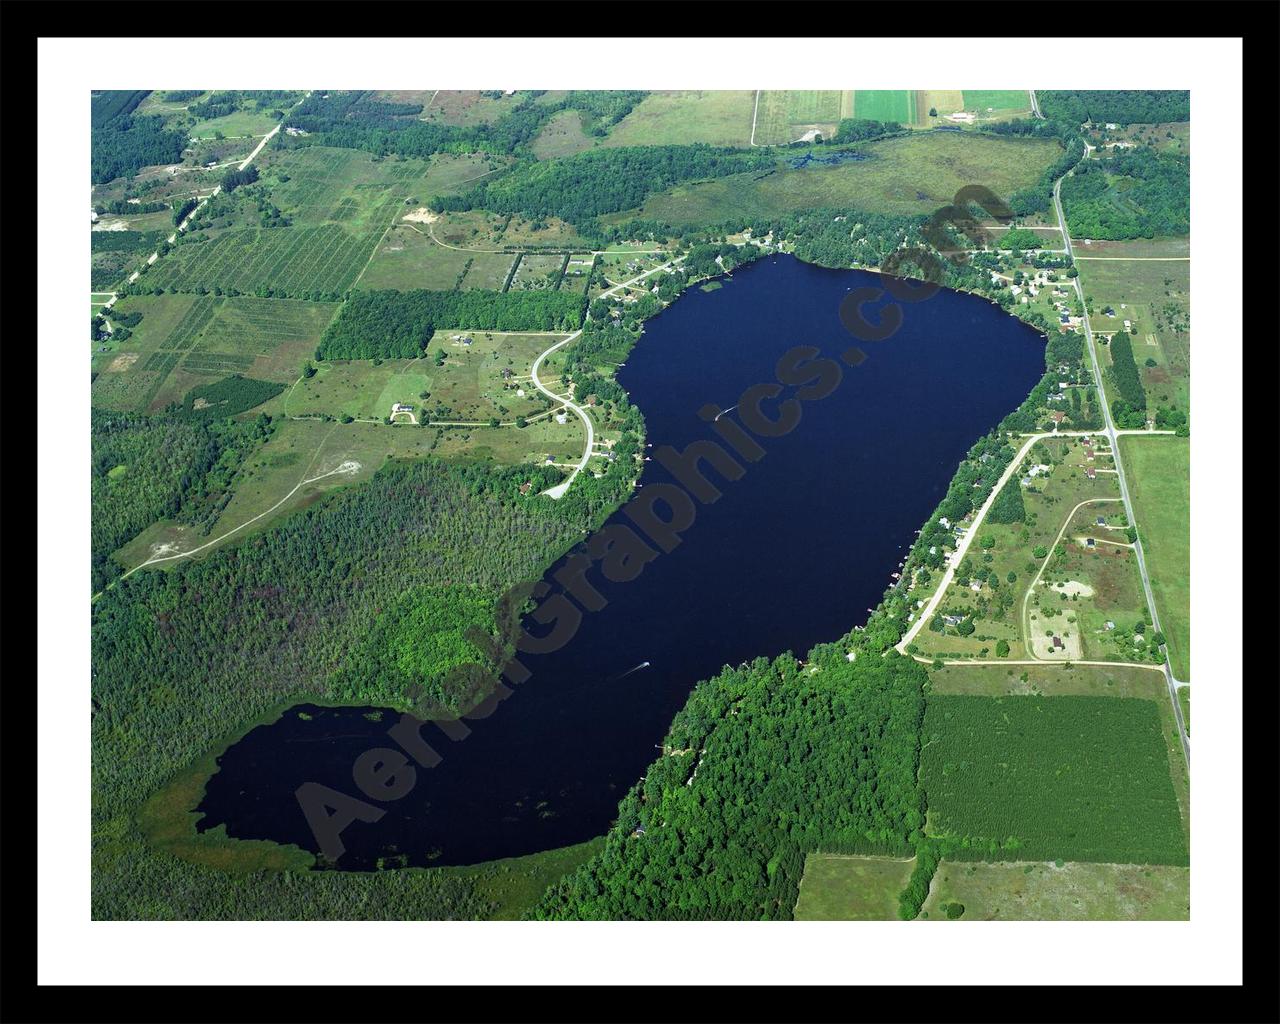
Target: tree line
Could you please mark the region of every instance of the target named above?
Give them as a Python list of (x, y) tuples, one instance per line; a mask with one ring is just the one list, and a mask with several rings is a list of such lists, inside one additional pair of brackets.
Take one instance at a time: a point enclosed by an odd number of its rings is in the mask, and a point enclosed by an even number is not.
[(730, 919), (737, 920), (790, 919), (808, 851), (904, 853), (919, 839), (924, 823), (924, 803), (916, 782), (925, 672), (914, 660), (897, 656), (848, 662), (837, 645), (819, 645), (802, 664), (789, 653), (771, 661), (764, 657), (700, 683), (672, 722), (660, 754), (622, 801), (602, 852), (548, 891), (531, 915), (538, 919)]
[(581, 326), (585, 303), (581, 295), (543, 290), (508, 292), (473, 290), (458, 292), (377, 290), (352, 293), (321, 338), (316, 355), (319, 359), (411, 358), (421, 356), (437, 327), (467, 330), (528, 331), (572, 331)]
[(1190, 96), (1188, 90), (1051, 90), (1037, 92), (1038, 103), (1045, 117), (1078, 125), (1088, 122), (1122, 124), (1180, 122), (1190, 120)]

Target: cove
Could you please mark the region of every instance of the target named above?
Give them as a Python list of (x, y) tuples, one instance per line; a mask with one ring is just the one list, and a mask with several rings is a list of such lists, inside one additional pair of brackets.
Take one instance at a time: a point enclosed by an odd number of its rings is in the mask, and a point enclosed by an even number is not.
[[(620, 797), (640, 778), (693, 685), (729, 665), (790, 650), (802, 657), (816, 643), (835, 640), (866, 619), (971, 445), (1019, 404), (1044, 372), (1043, 338), (984, 299), (944, 289), (923, 303), (903, 304), (904, 326), (888, 341), (851, 339), (838, 316), (847, 291), (881, 282), (870, 272), (823, 269), (780, 254), (738, 269), (716, 290), (691, 289), (651, 321), (617, 378), (644, 413), (652, 448), (715, 437), (696, 411), (709, 402), (728, 409), (750, 385), (773, 381), (778, 357), (796, 345), (813, 345), (834, 359), (855, 342), (868, 354), (861, 366), (848, 367), (833, 395), (805, 404), (800, 426), (784, 437), (759, 439), (767, 454), (733, 482), (706, 471), (724, 496), (702, 506), (679, 546), (654, 560), (632, 582), (612, 583), (590, 574), (608, 605), (585, 615), (573, 641), (554, 654), (520, 656), (533, 675), (458, 743), (430, 725), (423, 734), (444, 759), (434, 769), (418, 769), (415, 788), (374, 823), (355, 822), (343, 831), (342, 869), (369, 870), (385, 864), (437, 865), (468, 864), (560, 847), (599, 835), (610, 826)], [(391, 744), (385, 732), (398, 716), (393, 711), (302, 705), (247, 733), (220, 757), (201, 804), (200, 831), (224, 824), (229, 836), (318, 848), (294, 795), (299, 785), (313, 781), (356, 796), (351, 767), (360, 753)], [(673, 479), (655, 460), (644, 463), (643, 487)]]

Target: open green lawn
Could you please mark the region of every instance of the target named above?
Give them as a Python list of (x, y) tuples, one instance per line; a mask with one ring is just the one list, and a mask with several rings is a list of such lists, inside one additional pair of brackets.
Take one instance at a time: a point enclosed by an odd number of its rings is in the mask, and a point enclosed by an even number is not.
[(1121, 451), (1158, 612), (1168, 644), (1170, 660), (1175, 676), (1189, 682), (1190, 605), (1189, 566), (1190, 439), (1164, 435), (1125, 435), (1120, 438)]
[(964, 110), (980, 115), (991, 113), (1030, 110), (1030, 98), (1027, 90), (963, 90)]
[(807, 856), (794, 915), (795, 920), (893, 920), (897, 918), (898, 896), (905, 888), (914, 866), (914, 859), (812, 853)]
[(916, 119), (914, 90), (856, 90), (854, 97), (854, 118), (896, 122), (906, 125), (913, 123)]
[(944, 905), (958, 902), (965, 908), (960, 921), (1039, 920), (1189, 920), (1189, 867), (1130, 864), (1028, 862), (972, 863), (944, 860), (938, 867), (919, 919), (947, 921)]
[(1161, 713), (1152, 700), (1083, 696), (1033, 696), (987, 697), (934, 694), (927, 699), (919, 777), (928, 797), (928, 832), (959, 839), (985, 851), (994, 847), (1008, 857), (1127, 863), (1186, 864), (1187, 845), (1162, 733)]
[(769, 217), (790, 211), (825, 206), (850, 206), (871, 212), (924, 215), (950, 203), (958, 189), (979, 180), (1002, 196), (1032, 185), (1061, 150), (1054, 141), (1020, 139), (955, 132), (930, 132), (866, 145), (867, 160), (793, 168), (784, 165), (769, 176), (741, 175), (680, 186), (650, 198), (639, 211), (601, 219), (622, 221), (636, 215), (668, 222), (676, 226), (726, 222), (748, 223), (753, 217)]
[(726, 91), (722, 90), (655, 91), (646, 97), (611, 130), (603, 146), (630, 146), (684, 144), (699, 142), (727, 146), (744, 146), (749, 145), (756, 94), (753, 90)]

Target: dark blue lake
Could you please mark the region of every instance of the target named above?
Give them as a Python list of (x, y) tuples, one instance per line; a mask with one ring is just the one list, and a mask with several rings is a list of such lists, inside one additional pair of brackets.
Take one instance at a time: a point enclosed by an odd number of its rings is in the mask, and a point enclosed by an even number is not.
[[(466, 864), (558, 847), (603, 834), (612, 821), (619, 797), (641, 776), (694, 683), (728, 665), (789, 650), (799, 655), (865, 621), (968, 448), (1021, 402), (1043, 372), (1043, 338), (981, 298), (943, 290), (927, 301), (903, 305), (905, 323), (889, 341), (858, 342), (868, 357), (856, 368), (842, 364), (843, 380), (829, 397), (804, 403), (802, 422), (786, 437), (759, 439), (768, 454), (731, 483), (708, 471), (724, 497), (702, 506), (680, 545), (651, 563), (631, 582), (611, 584), (591, 574), (608, 607), (585, 616), (574, 640), (555, 654), (521, 657), (533, 676), (457, 743), (429, 725), (423, 735), (444, 758), (434, 769), (419, 769), (416, 787), (374, 823), (356, 822), (344, 830), (343, 869), (370, 869), (384, 856), (406, 855), (410, 864)], [(730, 408), (749, 385), (774, 381), (778, 357), (796, 345), (815, 345), (834, 360), (854, 342), (839, 320), (840, 303), (850, 289), (880, 282), (871, 272), (827, 270), (779, 255), (739, 269), (715, 291), (692, 290), (651, 321), (618, 378), (644, 412), (653, 448), (715, 437), (696, 411), (707, 403)], [(385, 732), (399, 717), (391, 711), (371, 722), (368, 710), (303, 707), (249, 733), (224, 754), (202, 804), (202, 829), (225, 823), (231, 837), (268, 839), (318, 849), (293, 794), (310, 780), (359, 797), (351, 776), (354, 759), (372, 747), (392, 745)], [(645, 463), (643, 486), (671, 479), (657, 461)]]

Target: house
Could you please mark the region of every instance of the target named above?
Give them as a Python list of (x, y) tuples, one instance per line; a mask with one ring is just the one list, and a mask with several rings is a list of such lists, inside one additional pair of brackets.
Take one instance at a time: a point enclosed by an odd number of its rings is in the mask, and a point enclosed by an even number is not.
[(412, 414), (413, 410), (413, 406), (399, 402), (393, 404), (392, 409), (392, 415), (404, 413)]
[(505, 367), (500, 370), (500, 375), (503, 380), (508, 380), (514, 376), (514, 371), (509, 367)]
[(1101, 526), (1105, 525), (1105, 517), (1096, 517), (1096, 525)]
[(1060, 636), (1054, 635), (1052, 638), (1052, 647), (1056, 650), (1065, 650), (1065, 646)]
[(1084, 473), (1088, 479), (1096, 479), (1096, 470), (1092, 467), (1085, 467)]
[(545, 462), (546, 464), (550, 465), (555, 463), (555, 459), (553, 455), (547, 455)]
[(520, 485), (519, 490), (520, 495), (527, 495), (532, 487), (531, 481), (526, 481)]
[(1113, 630), (1117, 627), (1113, 620), (1107, 620), (1104, 624), (1104, 628), (1108, 631)]
[(950, 528), (951, 524), (947, 517), (944, 516), (939, 518), (939, 524), (945, 528)]
[(1065, 413), (1060, 411), (1055, 411), (1050, 414), (1050, 417), (1055, 424), (1060, 424), (1065, 417)]
[(1095, 538), (1089, 537), (1086, 540), (1086, 546), (1089, 548), (1093, 548), (1096, 546), (1096, 542)]
[(955, 615), (944, 615), (943, 618), (945, 624), (951, 626), (958, 625), (963, 620), (963, 616)]
[(567, 423), (567, 413), (561, 412), (555, 415), (555, 420), (558, 424), (562, 424), (562, 425)]
[(1094, 450), (1091, 446), (1085, 445), (1083, 450), (1085, 454), (1088, 461), (1093, 461), (1095, 458)]

